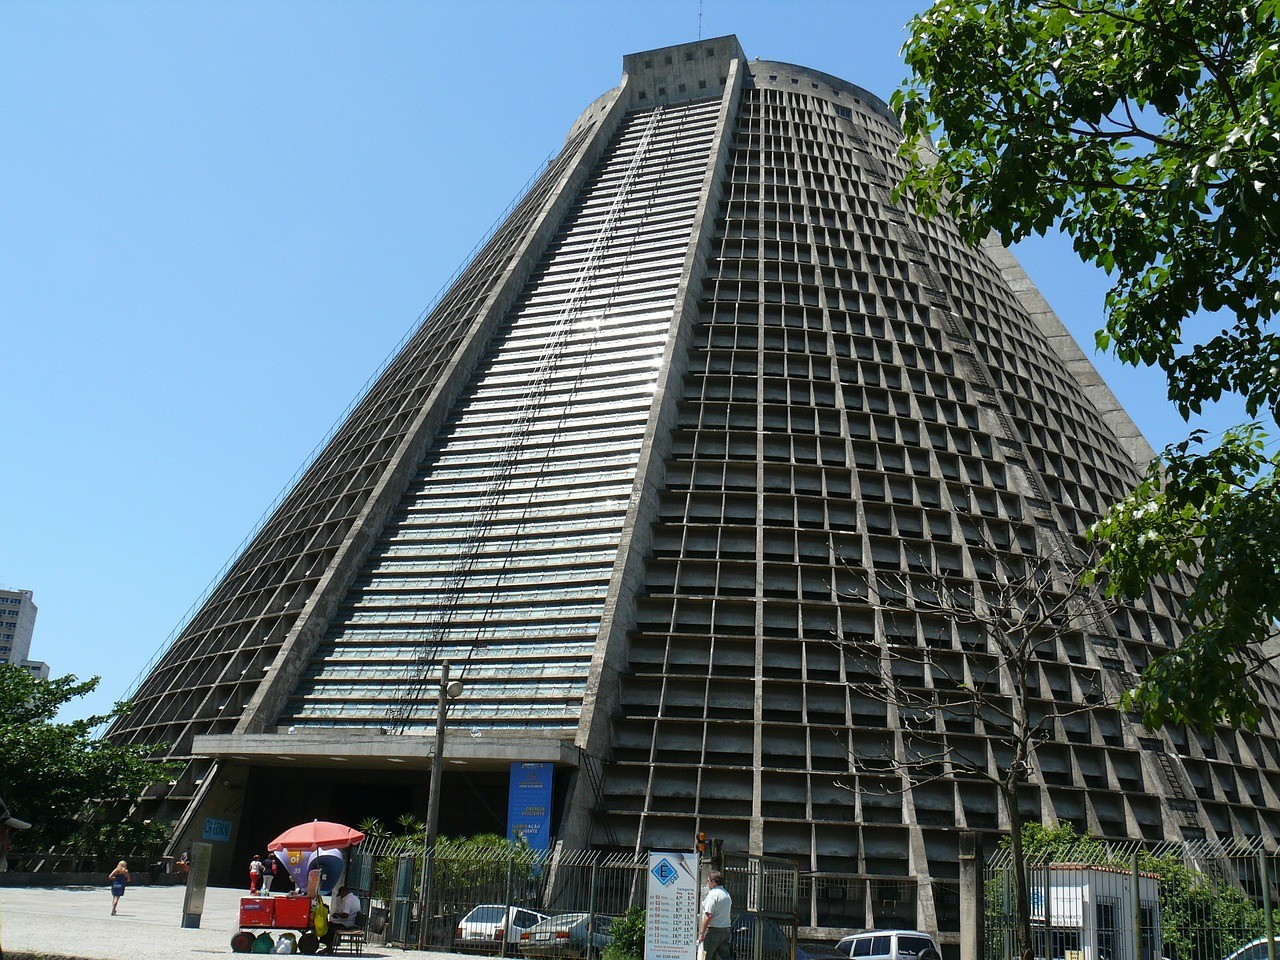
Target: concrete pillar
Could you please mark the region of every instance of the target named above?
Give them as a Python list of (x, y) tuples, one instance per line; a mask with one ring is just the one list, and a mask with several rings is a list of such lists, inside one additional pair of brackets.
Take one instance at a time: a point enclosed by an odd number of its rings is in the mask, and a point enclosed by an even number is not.
[(983, 857), (981, 840), (973, 831), (965, 831), (960, 835), (959, 854), (960, 888), (960, 926), (961, 960), (983, 960), (985, 935), (984, 925), (985, 911), (983, 876)]

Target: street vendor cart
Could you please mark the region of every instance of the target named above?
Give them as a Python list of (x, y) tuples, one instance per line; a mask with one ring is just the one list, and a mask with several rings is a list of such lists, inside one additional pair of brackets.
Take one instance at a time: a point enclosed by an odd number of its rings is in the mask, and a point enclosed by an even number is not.
[(294, 931), (298, 933), (298, 952), (311, 955), (318, 951), (320, 941), (313, 928), (312, 899), (304, 895), (290, 895), (278, 897), (245, 897), (241, 899), (239, 917), (240, 930), (231, 940), (232, 951), (245, 953), (254, 952), (254, 944), (259, 934), (271, 930)]

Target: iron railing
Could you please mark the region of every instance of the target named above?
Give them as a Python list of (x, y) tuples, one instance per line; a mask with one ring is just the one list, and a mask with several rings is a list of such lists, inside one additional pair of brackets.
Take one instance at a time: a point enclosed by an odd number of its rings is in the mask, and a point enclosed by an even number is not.
[[(648, 854), (557, 848), (538, 852), (519, 845), (441, 843), (424, 859), (419, 840), (369, 838), (359, 854), (367, 868), (353, 856), (349, 868), (350, 885), (363, 897), (368, 890), (371, 936), (388, 944), (515, 956), (521, 954), (518, 934), (488, 930), (479, 939), (467, 916), (479, 906), (507, 907), (496, 916), (518, 917), (584, 914), (586, 934), (569, 947), (573, 956), (587, 944), (585, 952), (594, 958), (605, 939), (602, 930), (633, 907), (645, 907), (647, 887)], [(734, 951), (739, 960), (794, 960), (797, 935), (796, 907), (800, 876), (795, 865), (785, 860), (731, 855), (724, 858), (725, 885), (734, 900)], [(469, 936), (459, 939), (460, 927)]]
[[(1108, 845), (1085, 841), (1075, 848), (1060, 852), (1053, 862), (1037, 862), (1025, 866), (1032, 948), (1037, 959), (1069, 960), (1223, 960), (1252, 945), (1239, 960), (1268, 960), (1267, 937), (1274, 937), (1273, 905), (1277, 902), (1278, 855), (1251, 841), (1145, 845), (1138, 844)], [(985, 904), (985, 955), (988, 960), (1016, 959), (1014, 866), (1007, 850), (1000, 850), (988, 861), (983, 889)]]

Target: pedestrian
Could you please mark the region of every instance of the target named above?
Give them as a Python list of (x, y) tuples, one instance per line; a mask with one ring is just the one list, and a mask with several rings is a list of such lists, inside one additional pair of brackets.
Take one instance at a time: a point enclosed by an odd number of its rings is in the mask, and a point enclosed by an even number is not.
[(187, 883), (191, 866), (190, 852), (189, 848), (185, 848), (176, 862), (176, 865), (182, 877), (182, 881), (184, 885)]
[(706, 960), (732, 960), (731, 942), (731, 924), (730, 917), (732, 906), (731, 897), (723, 887), (723, 874), (714, 870), (709, 873), (707, 881), (708, 891), (702, 906), (703, 915), (701, 920), (698, 942), (702, 944)]
[(249, 892), (253, 895), (257, 894), (261, 885), (264, 868), (263, 863), (259, 855), (255, 854), (253, 857), (249, 866)]
[(280, 892), (287, 894), (292, 893), (294, 885), (288, 872), (278, 856), (270, 855), (267, 864), (268, 873), (273, 879), (273, 886)]
[(124, 894), (127, 885), (131, 880), (126, 861), (122, 860), (109, 875), (113, 900), (111, 914), (116, 916), (119, 900)]
[(267, 860), (262, 869), (262, 893), (269, 896), (271, 892), (273, 881), (275, 878), (275, 869), (276, 857), (271, 853), (267, 853)]

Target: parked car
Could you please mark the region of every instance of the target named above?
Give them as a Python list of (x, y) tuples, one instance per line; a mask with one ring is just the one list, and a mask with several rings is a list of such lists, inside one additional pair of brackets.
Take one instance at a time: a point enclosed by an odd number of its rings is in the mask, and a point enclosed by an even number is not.
[(613, 918), (596, 914), (592, 931), (592, 916), (588, 913), (571, 913), (553, 916), (520, 933), (519, 950), (522, 955), (528, 957), (560, 957), (590, 960), (597, 957), (612, 940), (610, 932)]
[(917, 960), (939, 960), (940, 954), (937, 944), (930, 934), (919, 931), (894, 930), (864, 932), (845, 937), (838, 942), (835, 949), (841, 955), (856, 960)]
[[(774, 920), (754, 914), (740, 914), (731, 918), (732, 940), (732, 951), (736, 960), (791, 960), (791, 941), (785, 930)], [(817, 951), (796, 944), (795, 960), (843, 960), (843, 956), (831, 951)], [(756, 947), (757, 937), (759, 941), (759, 954), (757, 958)]]
[(519, 943), (522, 932), (549, 918), (546, 914), (526, 908), (488, 904), (474, 907), (458, 923), (455, 934), (455, 942), (458, 947), (476, 946), (504, 941), (514, 944)]
[[(1267, 960), (1268, 954), (1266, 937), (1262, 937), (1247, 944), (1228, 955), (1224, 960)], [(1276, 941), (1278, 954), (1280, 952), (1280, 937)]]

